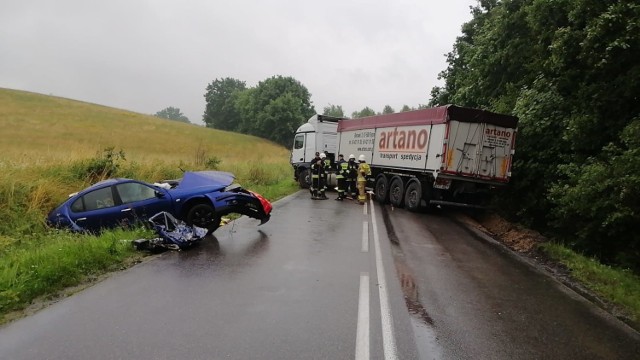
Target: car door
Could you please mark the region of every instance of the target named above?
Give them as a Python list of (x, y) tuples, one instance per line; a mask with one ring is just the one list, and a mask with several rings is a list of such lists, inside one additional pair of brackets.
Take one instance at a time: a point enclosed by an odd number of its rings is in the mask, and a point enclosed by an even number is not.
[(84, 194), (72, 203), (70, 210), (70, 218), (80, 227), (87, 230), (96, 231), (104, 227), (112, 227), (117, 224), (120, 216), (116, 200), (115, 202), (112, 186), (105, 186), (105, 187), (94, 189)]
[(116, 194), (117, 198), (121, 204), (120, 209), (122, 216), (122, 222), (133, 223), (146, 220), (157, 213), (163, 211), (172, 212), (172, 205), (171, 198), (165, 190), (134, 181), (117, 184), (115, 186)]

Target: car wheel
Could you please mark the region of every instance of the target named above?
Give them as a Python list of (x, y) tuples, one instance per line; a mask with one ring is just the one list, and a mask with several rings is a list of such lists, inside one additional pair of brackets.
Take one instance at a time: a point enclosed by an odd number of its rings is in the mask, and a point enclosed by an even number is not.
[(401, 178), (397, 176), (393, 178), (389, 187), (389, 199), (390, 203), (396, 207), (401, 207), (403, 202), (404, 192), (404, 186), (403, 182)]
[(207, 204), (197, 204), (191, 208), (187, 214), (187, 218), (186, 221), (188, 225), (193, 226), (197, 226), (208, 230), (207, 234), (213, 233), (220, 225), (221, 218), (216, 213), (214, 209), (211, 205)]
[(422, 196), (422, 188), (420, 182), (416, 181), (412, 181), (407, 187), (404, 200), (405, 206), (407, 210), (413, 211), (417, 211), (420, 207)]
[(298, 174), (298, 182), (300, 187), (304, 189), (305, 188), (309, 188), (310, 186), (310, 170), (308, 169), (302, 169)]
[(386, 176), (382, 174), (381, 173), (376, 180), (375, 189), (375, 196), (377, 200), (380, 204), (386, 204), (388, 201), (389, 196), (388, 185), (388, 180)]

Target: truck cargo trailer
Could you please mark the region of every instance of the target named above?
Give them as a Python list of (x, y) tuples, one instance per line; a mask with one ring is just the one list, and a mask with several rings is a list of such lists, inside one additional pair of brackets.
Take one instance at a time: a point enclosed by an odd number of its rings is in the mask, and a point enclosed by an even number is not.
[(516, 117), (475, 109), (449, 105), (440, 107), (354, 119), (341, 119), (336, 123), (337, 147), (331, 155), (343, 154), (364, 155), (372, 168), (372, 185), (376, 199), (383, 204), (389, 202), (395, 206), (415, 210), (422, 206), (448, 205), (470, 207), (482, 207), (495, 187), (507, 184), (511, 175), (511, 166), (518, 121)]

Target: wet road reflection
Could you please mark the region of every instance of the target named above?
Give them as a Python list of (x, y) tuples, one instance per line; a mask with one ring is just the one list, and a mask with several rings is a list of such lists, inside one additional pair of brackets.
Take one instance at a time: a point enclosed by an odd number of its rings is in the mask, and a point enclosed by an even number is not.
[(527, 359), (534, 358), (557, 359), (579, 358), (590, 359), (640, 359), (640, 335), (549, 277), (535, 270), (506, 252), (474, 237), (465, 229), (450, 219), (445, 212), (433, 214), (421, 214), (385, 207), (383, 213), (390, 241), (398, 244), (392, 247), (398, 278), (404, 294), (408, 311), (412, 313), (416, 341), (422, 358), (439, 359)]

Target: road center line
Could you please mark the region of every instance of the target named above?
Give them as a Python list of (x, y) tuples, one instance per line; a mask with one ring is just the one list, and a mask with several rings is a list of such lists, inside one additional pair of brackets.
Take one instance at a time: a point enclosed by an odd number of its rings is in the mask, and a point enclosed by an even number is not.
[(367, 205), (369, 204), (365, 203), (363, 207), (363, 214), (366, 215), (367, 215)]
[(381, 255), (380, 245), (377, 225), (375, 215), (375, 210), (373, 204), (371, 199), (371, 213), (374, 245), (376, 261), (376, 267), (379, 291), (382, 331), (384, 356), (385, 360), (394, 360), (398, 359), (397, 354), (397, 350), (393, 325), (390, 309), (385, 276)]
[(357, 333), (356, 341), (355, 358), (357, 360), (369, 360), (370, 354), (370, 347), (369, 343), (370, 339), (369, 318), (369, 274), (366, 272), (361, 272), (360, 277), (359, 299), (358, 310)]
[(369, 248), (369, 244), (368, 227), (369, 223), (365, 220), (363, 223), (362, 243), (361, 248), (361, 252), (368, 252)]

